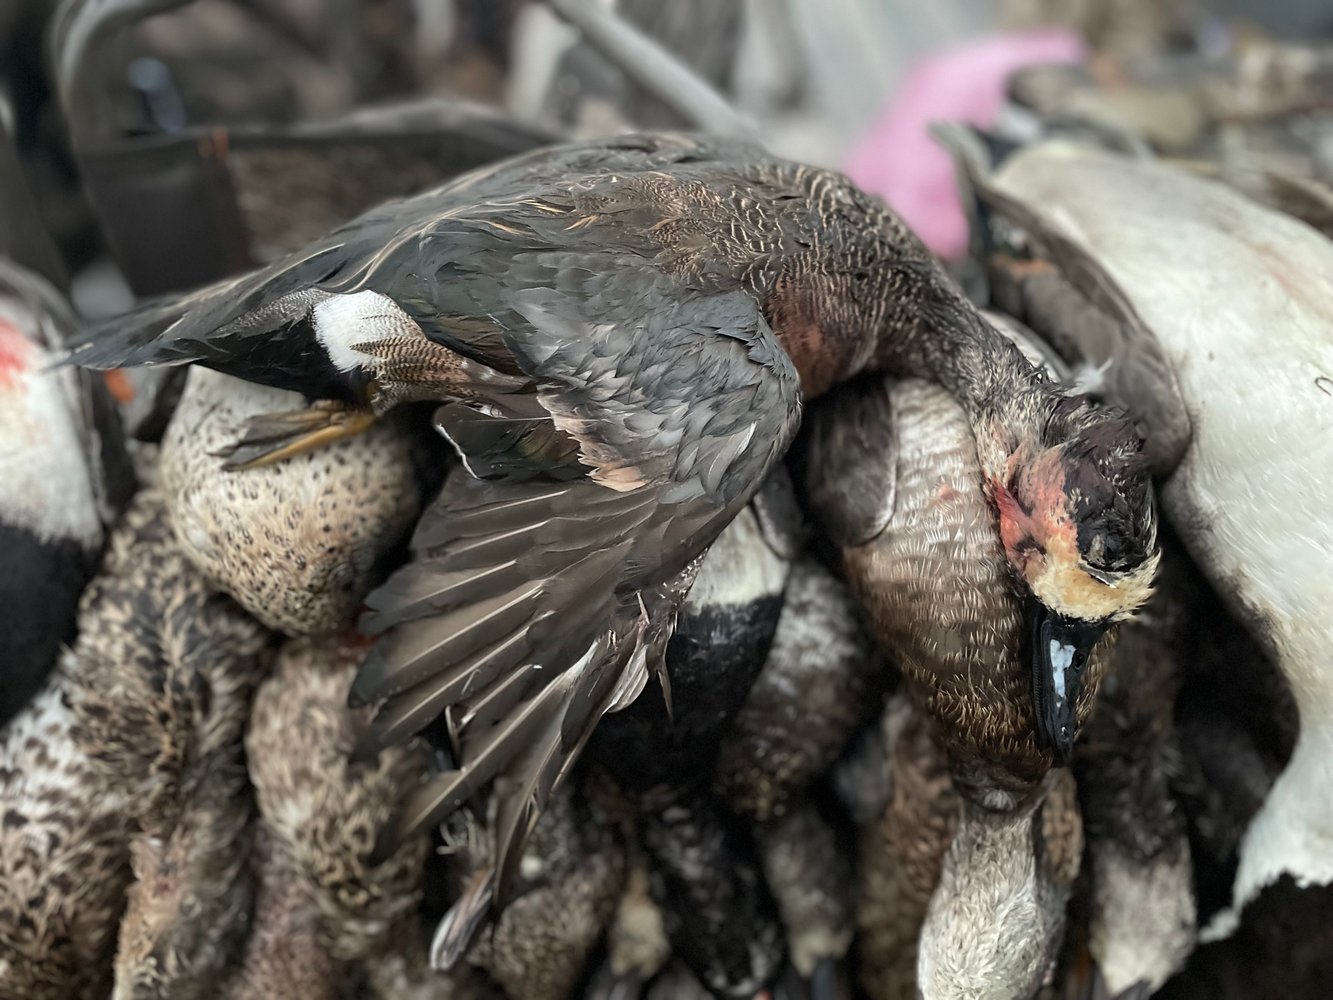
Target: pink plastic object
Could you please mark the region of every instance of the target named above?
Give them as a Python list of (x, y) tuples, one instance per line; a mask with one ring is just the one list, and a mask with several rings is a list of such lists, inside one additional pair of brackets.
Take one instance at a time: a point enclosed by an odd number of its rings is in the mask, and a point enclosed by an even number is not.
[(1014, 70), (1035, 63), (1074, 62), (1083, 59), (1086, 50), (1080, 38), (1071, 32), (1054, 30), (994, 35), (928, 56), (913, 66), (889, 106), (849, 157), (846, 172), (859, 187), (882, 196), (935, 253), (950, 260), (966, 254), (968, 237), (966, 220), (960, 207), (950, 158), (930, 136), (927, 128), (934, 121), (962, 121), (981, 126), (992, 125), (1004, 101), (1005, 81)]

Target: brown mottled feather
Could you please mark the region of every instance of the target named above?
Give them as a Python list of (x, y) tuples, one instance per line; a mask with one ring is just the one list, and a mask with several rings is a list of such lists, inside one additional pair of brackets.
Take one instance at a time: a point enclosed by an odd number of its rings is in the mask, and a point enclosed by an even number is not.
[[(253, 889), (248, 868), (254, 808), (245, 766), (242, 738), (253, 692), (268, 664), (267, 635), (229, 600), (220, 599), (179, 550), (174, 557), (182, 569), (177, 591), (166, 596), (160, 645), (166, 667), (166, 687), (180, 685), (188, 694), (178, 731), (166, 735), (180, 753), (170, 795), (143, 813), (130, 850), (134, 876), (121, 926), (116, 962), (116, 999), (214, 997), (219, 978), (237, 962), (249, 923)], [(141, 539), (135, 556), (141, 558), (147, 544)], [(176, 549), (174, 535), (166, 536), (165, 544)]]
[(895, 699), (884, 718), (885, 744), (888, 749), (892, 797), (882, 816), (861, 833), (861, 874), (857, 916), (860, 982), (873, 1000), (916, 1000), (916, 942), (957, 825), (960, 800), (950, 778), (948, 762), (929, 718), (914, 709), (902, 697)]
[(219, 453), (240, 434), (248, 418), (300, 404), (297, 395), (245, 382), (204, 369), (194, 369), (162, 443), (160, 475), (175, 530), (187, 552), (201, 569), (263, 623), (289, 634), (317, 634), (338, 631), (350, 625), (375, 579), (379, 561), (408, 533), (420, 504), (407, 436), (392, 421), (379, 424), (367, 433), (274, 465), (242, 472), (226, 471)]
[[(267, 640), (264, 631), (208, 585), (183, 554), (167, 526), (160, 494), (149, 488), (139, 494), (112, 534), (102, 571), (82, 597), (79, 639), (63, 658), (51, 688), (33, 708), (33, 719), (8, 729), (3, 864), (0, 932), (14, 943), (7, 962), (0, 963), (0, 993), (34, 998), (103, 995), (110, 981), (115, 930), (132, 874), (144, 880), (132, 893), (134, 921), (127, 930), (136, 958), (144, 957), (144, 990), (152, 995), (166, 976), (206, 976), (226, 962), (226, 927), (211, 927), (201, 940), (196, 928), (178, 927), (176, 906), (216, 906), (219, 920), (237, 915), (233, 891), (238, 874), (234, 858), (215, 834), (226, 834), (245, 813), (244, 798), (220, 809), (219, 796), (238, 789), (234, 737)], [(169, 869), (196, 836), (210, 877), (199, 897), (190, 897)], [(199, 823), (226, 816), (217, 832)], [(43, 785), (51, 789), (37, 799), (28, 798)]]
[[(598, 805), (596, 795), (586, 802), (577, 786), (566, 786), (552, 798), (522, 856), (516, 894), (489, 931), (481, 935), (467, 960), (488, 973), (512, 1000), (563, 1000), (582, 976), (586, 962), (611, 919), (626, 876), (623, 834)], [(492, 823), (475, 823), (453, 861), (454, 875), (464, 889), (477, 883), (495, 864), (496, 833)]]
[(1079, 875), (1084, 849), (1084, 823), (1077, 795), (1077, 787), (1072, 773), (1067, 769), (1058, 769), (1053, 771), (1047, 780), (1046, 795), (1040, 811), (1039, 828), (1041, 862), (1052, 880), (1058, 886), (1071, 887)]
[[(6, 727), (0, 747), (0, 800), (3, 804), (0, 833), (0, 994), (37, 1000), (80, 1000), (105, 997), (110, 986), (116, 926), (131, 873), (127, 849), (132, 830), (131, 791), (107, 783), (100, 763), (84, 755), (71, 732), (78, 718), (63, 699), (62, 689), (70, 677), (59, 667), (43, 691)], [(65, 656), (62, 666), (73, 666), (73, 655)]]
[(368, 860), (380, 832), (391, 819), (403, 788), (410, 787), (425, 772), (426, 751), (417, 743), (385, 751), (376, 763), (352, 763), (347, 756), (369, 721), (369, 711), (346, 708), (346, 690), (365, 653), (365, 644), (334, 638), (288, 640), (269, 678), (258, 690), (245, 743), (259, 807), (260, 845), (255, 861), (260, 881), (255, 927), (233, 989), (236, 995), (286, 995), (275, 983), (287, 983), (296, 995), (335, 994), (351, 963), (394, 950), (401, 935), (416, 936), (410, 922), (420, 901), (422, 870), (428, 845), (425, 835), (412, 838), (387, 862), (373, 867)]

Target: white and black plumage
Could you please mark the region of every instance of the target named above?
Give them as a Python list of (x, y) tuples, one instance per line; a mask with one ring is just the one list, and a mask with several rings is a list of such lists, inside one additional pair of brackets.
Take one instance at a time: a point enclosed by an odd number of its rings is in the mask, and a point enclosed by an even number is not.
[(778, 973), (782, 952), (778, 916), (747, 827), (710, 785), (723, 738), (766, 662), (782, 610), (786, 585), (802, 527), (787, 473), (780, 466), (708, 551), (678, 615), (676, 628), (666, 648), (663, 690), (651, 688), (631, 706), (604, 719), (590, 742), (588, 756), (612, 774), (638, 810), (639, 836), (653, 865), (654, 883), (674, 950), (708, 988), (718, 995), (750, 997)]
[[(372, 211), (304, 251), (252, 275), (175, 303), (156, 305), (91, 335), (73, 357), (93, 367), (194, 362), (305, 394), (355, 404), (255, 422), (237, 457), (258, 460), (364, 425), (365, 416), (409, 399), (447, 400), (436, 421), (466, 459), (417, 529), (413, 562), (371, 597), (370, 630), (387, 631), (353, 687), (356, 701), (385, 700), (370, 747), (412, 733), (446, 710), (462, 765), (413, 796), (401, 829), (417, 829), (446, 814), (492, 778), (506, 776), (499, 886), (507, 884), (538, 807), (606, 708), (629, 700), (654, 671), (701, 554), (759, 486), (793, 434), (801, 400), (865, 368), (893, 368), (937, 378), (959, 397), (976, 429), (986, 480), (1020, 585), (1036, 596), (1037, 625), (1081, 645), (1142, 602), (1156, 560), (1151, 497), (1135, 465), (1138, 441), (1129, 424), (1049, 385), (976, 313), (900, 223), (839, 176), (774, 159), (742, 144), (648, 135), (559, 148), (516, 158), (426, 194)], [(1063, 747), (1074, 732), (1058, 726), (1048, 735)], [(1040, 647), (1035, 673), (1050, 675)], [(1074, 636), (1070, 616), (1088, 627)]]
[(76, 326), (73, 314), (49, 279), (17, 263), (24, 259), (53, 268), (59, 261), (34, 212), (7, 135), (0, 134), (0, 552), (0, 603), (7, 625), (0, 633), (0, 725), (16, 714), (41, 687), (62, 643), (72, 641), (78, 597), (96, 569), (105, 530), (132, 489), (133, 477), (115, 409), (101, 379), (86, 373), (48, 370), (59, 358)]
[(782, 610), (765, 663), (723, 739), (714, 775), (715, 789), (735, 812), (759, 824), (775, 820), (798, 802), (882, 708), (883, 694), (895, 679), (893, 670), (867, 633), (846, 585), (808, 552), (795, 560), (783, 599)]
[(846, 747), (877, 713), (894, 674), (862, 627), (848, 589), (807, 552), (794, 560), (773, 640), (763, 667), (727, 731), (714, 770), (714, 790), (730, 810), (751, 825), (766, 882), (781, 915), (790, 968), (774, 989), (829, 1000), (846, 987), (843, 965), (851, 942), (854, 920), (854, 895), (846, 891), (853, 878), (851, 848), (839, 842), (842, 823), (820, 794), (820, 781)]
[(133, 952), (133, 963), (118, 980), (119, 997), (149, 995), (166, 980), (189, 997), (230, 961), (248, 910), (248, 883), (244, 871), (250, 803), (237, 750), (250, 689), (263, 667), (267, 634), (230, 600), (212, 589), (177, 547), (156, 490), (140, 490), (111, 535), (103, 567), (82, 596), (78, 636), (43, 693), (6, 728), (0, 762), (0, 995), (55, 1000), (108, 995), (118, 928), (132, 876), (144, 880), (134, 890), (134, 926), (120, 944)]

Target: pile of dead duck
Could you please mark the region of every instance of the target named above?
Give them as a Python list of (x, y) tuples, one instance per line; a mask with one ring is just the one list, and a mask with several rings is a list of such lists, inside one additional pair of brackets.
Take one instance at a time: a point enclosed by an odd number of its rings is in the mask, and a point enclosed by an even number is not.
[[(974, 252), (958, 282), (884, 206), (839, 176), (724, 139), (650, 133), (540, 147), (360, 215), (245, 275), (81, 328), (39, 260), (40, 232), (9, 232), (0, 271), (0, 593), (0, 997), (752, 998), (1327, 997), (1333, 967), (1333, 242), (1279, 199), (1280, 175), (1201, 165), (1068, 115), (1022, 141), (943, 126), (972, 218)], [(1330, 190), (1315, 170), (1299, 179), (1306, 207)], [(0, 193), (22, 220), (26, 193), (14, 173)]]

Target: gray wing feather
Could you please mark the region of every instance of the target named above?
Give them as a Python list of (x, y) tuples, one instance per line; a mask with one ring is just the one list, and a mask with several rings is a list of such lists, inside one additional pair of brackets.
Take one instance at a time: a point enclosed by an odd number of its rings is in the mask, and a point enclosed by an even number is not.
[[(772, 338), (753, 298), (730, 293), (661, 308), (649, 328), (610, 320), (611, 313), (572, 318), (568, 299), (520, 302), (536, 322), (524, 332), (506, 332), (521, 368), (542, 360), (537, 392), (553, 426), (580, 449), (579, 477), (555, 482), (533, 457), (522, 453), (503, 418), (498, 434), (471, 427), (467, 441), (491, 452), (463, 453), (469, 467), (529, 469), (532, 473), (478, 480), (457, 469), (413, 537), (413, 560), (370, 597), (365, 629), (383, 633), (352, 689), (357, 704), (386, 699), (362, 750), (368, 752), (402, 738), (444, 712), (460, 757), (458, 767), (410, 794), (396, 829), (399, 835), (435, 822), (491, 781), (499, 798), (496, 898), (502, 902), (526, 836), (547, 798), (614, 697), (635, 686), (624, 672), (642, 670), (670, 633), (679, 596), (670, 587), (749, 498), (786, 449), (799, 415), (797, 378), (785, 356), (765, 343)], [(651, 380), (640, 373), (658, 366), (676, 344), (673, 363)], [(481, 427), (490, 418), (476, 412), (469, 419)]]
[[(329, 293), (375, 288), (407, 307), (415, 295), (426, 314), (439, 309), (437, 276), (417, 273), (429, 242), (445, 263), (471, 260), (488, 249), (503, 255), (512, 251), (513, 232), (493, 225), (513, 216), (517, 203), (540, 201), (546, 193), (568, 206), (571, 180), (581, 174), (605, 175), (620, 170), (654, 170), (682, 161), (718, 159), (737, 152), (738, 144), (663, 133), (571, 144), (533, 151), (467, 173), (438, 188), (377, 206), (299, 251), (246, 276), (230, 279), (191, 294), (146, 302), (126, 315), (88, 325), (71, 344), (71, 361), (89, 368), (112, 368), (244, 359), (244, 348), (228, 341), (268, 335), (293, 318), (289, 306), (312, 290)], [(545, 241), (552, 253), (577, 244), (581, 234), (561, 230), (559, 242)], [(476, 314), (462, 301), (454, 312), (464, 317)], [(491, 296), (489, 306), (502, 300)]]
[(532, 389), (500, 417), (445, 407), (438, 420), (481, 481), (457, 470), (416, 530), (412, 561), (369, 598), (368, 631), (383, 632), (351, 692), (357, 704), (387, 699), (363, 751), (401, 737), (442, 711), (459, 754), (458, 767), (411, 794), (397, 832), (428, 826), (492, 780), (501, 799), (497, 898), (502, 899), (528, 828), (609, 702), (627, 689), (623, 674), (661, 652), (681, 596), (679, 579), (753, 493), (786, 449), (799, 419), (799, 381), (752, 297), (736, 281), (688, 282), (658, 263), (635, 223), (655, 221), (653, 208), (621, 198), (607, 180), (600, 209), (625, 213), (615, 248), (564, 214), (587, 193), (587, 179), (723, 155), (729, 144), (659, 135), (601, 142), (524, 156), (462, 177), (446, 187), (369, 212), (298, 256), (175, 307), (161, 306), (148, 327), (130, 325), (92, 342), (80, 359), (112, 364), (224, 359), (257, 380), (255, 344), (305, 296), (373, 289), (397, 301), (432, 339), (507, 372), (529, 376)]

